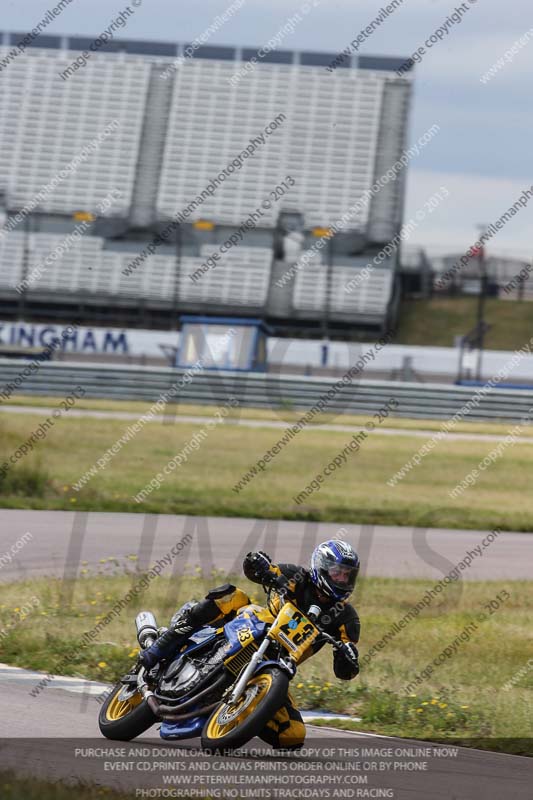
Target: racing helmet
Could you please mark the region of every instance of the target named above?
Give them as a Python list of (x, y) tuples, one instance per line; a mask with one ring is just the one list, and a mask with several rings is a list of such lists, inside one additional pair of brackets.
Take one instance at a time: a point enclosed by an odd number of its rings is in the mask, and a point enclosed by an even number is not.
[(328, 540), (318, 545), (313, 552), (311, 558), (311, 580), (318, 590), (324, 595), (337, 601), (342, 601), (348, 598), (354, 589), (360, 566), (360, 560), (353, 547), (347, 542), (340, 540)]

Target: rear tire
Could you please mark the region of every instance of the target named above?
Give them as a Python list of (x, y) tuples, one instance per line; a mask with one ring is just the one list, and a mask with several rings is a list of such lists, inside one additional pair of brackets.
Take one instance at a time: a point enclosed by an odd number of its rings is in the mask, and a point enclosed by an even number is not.
[[(235, 716), (236, 726), (231, 722), (226, 724), (219, 718), (232, 715), (231, 706), (224, 703), (218, 706), (208, 719), (203, 730), (201, 740), (202, 748), (211, 753), (222, 753), (239, 748), (259, 734), (267, 723), (276, 713), (286, 700), (288, 695), (289, 679), (286, 673), (277, 667), (269, 666), (249, 680), (246, 691), (253, 691), (253, 687), (258, 687), (258, 699), (254, 699), (242, 710), (247, 712), (239, 722), (239, 716)], [(247, 702), (245, 693), (243, 702)]]
[(130, 701), (119, 702), (118, 696), (124, 687), (123, 683), (118, 683), (106, 699), (100, 710), (98, 720), (101, 733), (108, 739), (123, 741), (130, 741), (143, 733), (158, 721), (146, 702), (139, 694), (135, 694)]

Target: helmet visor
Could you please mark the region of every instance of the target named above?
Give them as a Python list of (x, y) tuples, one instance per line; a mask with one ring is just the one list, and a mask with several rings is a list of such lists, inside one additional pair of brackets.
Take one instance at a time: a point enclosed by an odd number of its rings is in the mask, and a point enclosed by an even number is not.
[(359, 565), (342, 563), (336, 559), (323, 553), (319, 559), (318, 567), (328, 582), (333, 588), (342, 592), (350, 592), (354, 589), (359, 570)]
[(358, 572), (358, 568), (351, 566), (335, 564), (329, 566), (327, 571), (331, 584), (336, 588), (343, 591), (350, 591), (354, 588)]

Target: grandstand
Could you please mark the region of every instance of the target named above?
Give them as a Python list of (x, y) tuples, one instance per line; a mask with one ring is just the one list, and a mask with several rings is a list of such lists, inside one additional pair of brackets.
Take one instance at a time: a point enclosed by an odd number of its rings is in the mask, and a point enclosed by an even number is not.
[[(230, 78), (256, 51), (244, 48), (204, 46), (175, 68), (168, 69), (183, 53), (186, 44), (116, 40), (66, 80), (66, 69), (90, 43), (83, 37), (41, 36), (3, 71), (0, 83), (0, 196), (4, 198), (5, 225), (0, 235), (0, 315), (42, 319), (62, 317), (134, 326), (169, 327), (184, 313), (233, 314), (264, 319), (279, 333), (312, 336), (383, 330), (394, 316), (398, 300), (398, 251), (376, 268), (349, 294), (344, 288), (398, 232), (402, 222), (405, 170), (373, 195), (310, 262), (286, 279), (289, 270), (396, 162), (405, 148), (411, 81), (394, 73), (402, 59), (356, 56), (332, 73), (325, 70), (333, 54), (280, 51), (271, 52), (236, 86)], [(195, 281), (190, 278), (257, 208), (262, 213), (215, 266)], [(278, 198), (270, 194), (290, 174), (295, 186)], [(22, 35), (1, 33), (0, 56)], [(74, 237), (78, 220), (87, 219), (82, 235)], [(171, 226), (172, 234), (149, 246)], [(133, 269), (129, 266), (144, 252), (142, 262)]]

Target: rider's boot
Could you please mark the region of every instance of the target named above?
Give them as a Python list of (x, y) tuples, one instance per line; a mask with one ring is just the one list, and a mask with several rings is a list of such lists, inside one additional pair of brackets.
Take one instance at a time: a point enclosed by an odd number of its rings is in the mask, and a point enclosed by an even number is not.
[(146, 669), (151, 669), (163, 659), (169, 657), (178, 650), (181, 644), (185, 642), (188, 637), (195, 629), (195, 625), (191, 618), (190, 609), (186, 609), (183, 613), (177, 615), (172, 622), (172, 626), (163, 633), (151, 646), (144, 650), (139, 655), (139, 660)]
[(191, 633), (218, 620), (226, 620), (237, 612), (239, 608), (250, 603), (248, 596), (241, 590), (230, 584), (226, 584), (210, 591), (204, 599), (198, 602), (191, 602), (182, 607), (172, 619), (168, 630), (163, 633), (150, 647), (140, 653), (139, 660), (145, 668), (151, 669), (161, 660), (172, 656), (189, 637)]
[(208, 624), (220, 615), (219, 608), (208, 598), (195, 603), (188, 603), (177, 612), (172, 619), (169, 628), (148, 648), (140, 653), (139, 660), (146, 669), (151, 669), (163, 659), (171, 657), (185, 642), (193, 632), (203, 626)]

